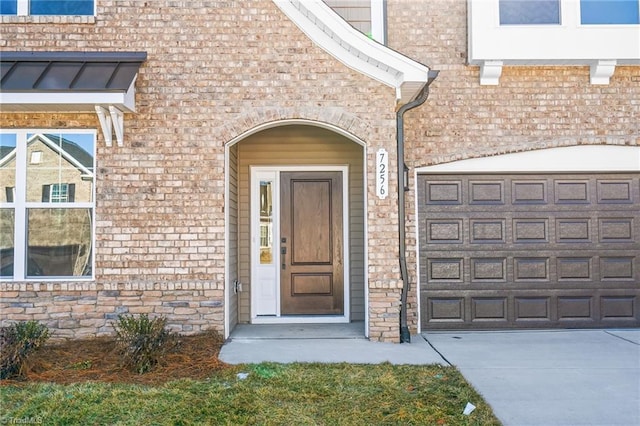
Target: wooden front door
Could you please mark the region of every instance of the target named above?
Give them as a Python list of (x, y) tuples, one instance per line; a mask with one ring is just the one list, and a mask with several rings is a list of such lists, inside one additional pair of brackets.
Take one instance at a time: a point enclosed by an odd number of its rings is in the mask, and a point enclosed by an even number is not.
[(281, 315), (340, 315), (344, 313), (344, 285), (342, 172), (317, 172), (281, 172), (280, 262), (281, 278)]

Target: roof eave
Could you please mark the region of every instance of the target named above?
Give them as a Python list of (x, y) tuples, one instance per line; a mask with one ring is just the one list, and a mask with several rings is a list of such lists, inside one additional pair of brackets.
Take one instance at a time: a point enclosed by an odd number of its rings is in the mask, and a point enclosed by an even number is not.
[(288, 18), (293, 22), (316, 44), (347, 66), (380, 82), (396, 89), (396, 99), (401, 105), (413, 100), (428, 81), (429, 68), (369, 38), (350, 25), (321, 0), (273, 0)]

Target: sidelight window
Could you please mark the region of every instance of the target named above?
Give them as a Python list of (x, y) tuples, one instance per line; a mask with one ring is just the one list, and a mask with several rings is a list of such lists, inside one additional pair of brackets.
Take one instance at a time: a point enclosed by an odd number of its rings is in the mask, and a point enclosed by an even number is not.
[(260, 181), (260, 264), (273, 264), (273, 183), (270, 181)]

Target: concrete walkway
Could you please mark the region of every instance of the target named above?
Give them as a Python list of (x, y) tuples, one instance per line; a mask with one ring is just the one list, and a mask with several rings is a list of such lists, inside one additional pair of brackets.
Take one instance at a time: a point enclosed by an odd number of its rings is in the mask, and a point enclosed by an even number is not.
[(314, 362), (335, 363), (344, 362), (358, 364), (366, 364), (388, 362), (396, 364), (446, 364), (443, 360), (428, 344), (421, 336), (414, 336), (409, 344), (397, 344), (373, 342), (364, 338), (363, 324), (355, 323), (340, 325), (320, 325), (306, 324), (270, 326), (266, 325), (236, 326), (228, 342), (223, 346), (219, 355), (220, 360), (230, 364), (272, 362), (288, 363), (295, 362)]
[(428, 364), (455, 365), (485, 399), (505, 426), (587, 426), (640, 426), (640, 329), (608, 330), (582, 330), (426, 333), (421, 336), (412, 336), (411, 344), (391, 344), (371, 342), (363, 338), (360, 330), (351, 326), (328, 327), (303, 325), (294, 325), (287, 327), (238, 327), (221, 350), (220, 359), (229, 364), (270, 362), (319, 362), (378, 363), (385, 362), (420, 365)]
[(568, 425), (629, 426), (640, 425), (640, 330), (635, 329), (619, 330), (599, 330), (430, 333), (424, 336), (449, 362), (457, 367), (468, 381), (479, 391), (505, 426), (514, 425)]

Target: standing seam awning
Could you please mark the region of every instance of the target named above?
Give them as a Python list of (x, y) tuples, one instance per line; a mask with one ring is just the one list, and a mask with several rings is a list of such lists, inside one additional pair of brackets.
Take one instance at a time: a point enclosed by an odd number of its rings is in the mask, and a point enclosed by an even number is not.
[(128, 99), (140, 67), (147, 57), (146, 52), (0, 52), (0, 101), (3, 111), (92, 111), (95, 105), (113, 105), (120, 95), (121, 99), (120, 106), (123, 110), (134, 111), (134, 103)]
[(123, 112), (135, 112), (135, 83), (140, 67), (147, 57), (146, 52), (0, 52), (0, 109), (5, 112), (96, 112), (100, 120), (107, 144), (111, 145), (112, 133), (114, 130), (119, 144), (122, 145), (123, 133)]

